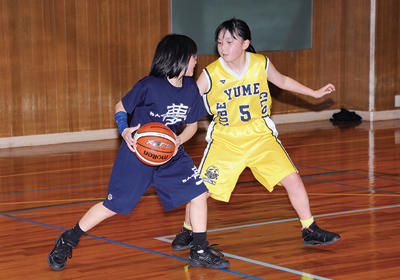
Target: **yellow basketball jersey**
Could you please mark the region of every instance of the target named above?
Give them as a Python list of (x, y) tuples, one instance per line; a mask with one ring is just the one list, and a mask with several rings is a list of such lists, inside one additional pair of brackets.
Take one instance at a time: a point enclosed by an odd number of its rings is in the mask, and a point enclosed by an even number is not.
[(210, 114), (214, 115), (214, 121), (219, 124), (226, 126), (237, 127), (248, 124), (258, 119), (270, 116), (271, 99), (267, 79), (267, 72), (269, 60), (265, 56), (246, 52), (246, 63), (241, 75), (236, 74), (227, 66), (222, 58), (220, 58), (206, 67), (204, 71), (209, 81), (209, 89), (203, 96), (204, 102), (207, 109)]

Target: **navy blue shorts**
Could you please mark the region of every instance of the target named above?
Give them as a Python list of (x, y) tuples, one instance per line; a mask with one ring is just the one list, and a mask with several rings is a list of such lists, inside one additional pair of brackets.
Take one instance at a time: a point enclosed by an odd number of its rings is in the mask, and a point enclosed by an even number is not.
[(155, 188), (163, 206), (166, 212), (190, 201), (208, 190), (200, 177), (198, 171), (189, 155), (184, 151), (183, 146), (180, 147), (177, 155), (164, 165), (154, 167), (146, 165), (139, 160), (134, 153), (129, 150), (125, 142), (123, 141), (116, 157), (112, 171), (107, 193), (107, 197), (102, 204), (112, 211), (117, 213), (128, 214), (133, 210), (141, 198), (152, 185)]

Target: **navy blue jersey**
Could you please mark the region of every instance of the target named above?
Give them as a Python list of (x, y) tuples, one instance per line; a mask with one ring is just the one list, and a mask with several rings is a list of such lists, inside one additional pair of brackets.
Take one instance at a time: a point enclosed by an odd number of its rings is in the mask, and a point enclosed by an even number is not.
[(151, 122), (157, 122), (165, 124), (175, 133), (182, 126), (186, 123), (190, 124), (196, 122), (208, 114), (205, 108), (196, 83), (192, 78), (187, 77), (183, 77), (182, 87), (178, 88), (174, 86), (168, 81), (166, 77), (160, 78), (152, 76), (147, 76), (136, 83), (134, 87), (122, 98), (122, 103), (125, 109), (129, 114), (133, 114), (130, 126), (132, 127), (138, 124), (144, 125)]
[[(133, 210), (144, 193), (152, 186), (156, 189), (165, 211), (172, 209), (190, 201), (201, 194), (208, 191), (207, 187), (199, 177), (199, 173), (192, 160), (181, 145), (176, 155), (169, 161), (162, 165), (154, 167), (142, 163), (123, 141), (115, 160), (107, 192), (107, 199), (102, 203), (105, 207), (117, 213), (129, 214)], [(188, 77), (183, 77), (182, 87), (178, 88), (170, 84), (167, 78), (157, 78), (153, 76), (148, 76), (139, 81), (121, 100), (126, 112), (133, 115), (130, 126), (143, 125), (152, 122), (158, 122), (166, 125), (175, 132), (186, 123), (194, 123), (208, 114), (206, 110), (195, 81)]]

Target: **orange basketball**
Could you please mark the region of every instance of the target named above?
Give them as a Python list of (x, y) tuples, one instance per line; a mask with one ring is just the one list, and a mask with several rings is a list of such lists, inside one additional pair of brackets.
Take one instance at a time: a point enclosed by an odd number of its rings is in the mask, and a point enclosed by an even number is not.
[(161, 165), (165, 163), (171, 159), (175, 151), (176, 143), (175, 135), (168, 127), (160, 123), (154, 122), (141, 126), (136, 132), (133, 138), (137, 141), (136, 152), (136, 157), (144, 163), (151, 166), (157, 166)]

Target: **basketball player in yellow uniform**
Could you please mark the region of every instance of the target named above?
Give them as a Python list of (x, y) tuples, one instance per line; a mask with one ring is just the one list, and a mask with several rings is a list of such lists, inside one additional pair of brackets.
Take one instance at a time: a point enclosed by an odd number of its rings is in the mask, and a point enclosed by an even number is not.
[[(298, 215), (302, 226), (303, 241), (305, 245), (328, 245), (340, 240), (340, 235), (324, 230), (318, 227), (312, 216), (307, 193), (300, 177), (294, 165), (278, 139), (278, 134), (274, 124), (270, 117), (271, 98), (268, 85), (268, 81), (282, 89), (319, 98), (336, 90), (331, 83), (315, 91), (278, 72), (268, 58), (255, 52), (250, 43), (251, 37), (250, 29), (245, 22), (237, 19), (232, 19), (222, 23), (215, 31), (215, 40), (218, 45), (219, 59), (206, 67), (200, 76), (197, 83), (208, 113), (214, 116), (207, 133), (207, 146), (200, 166), (201, 176), (207, 187), (212, 198), (223, 201), (228, 202), (240, 174), (246, 167), (250, 168), (256, 179), (270, 191), (278, 184), (283, 186), (287, 191), (291, 203)], [(172, 244), (173, 250), (181, 250), (189, 248), (192, 239), (188, 204), (186, 208), (185, 221), (181, 232), (176, 237)]]

